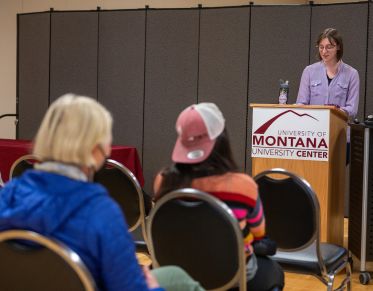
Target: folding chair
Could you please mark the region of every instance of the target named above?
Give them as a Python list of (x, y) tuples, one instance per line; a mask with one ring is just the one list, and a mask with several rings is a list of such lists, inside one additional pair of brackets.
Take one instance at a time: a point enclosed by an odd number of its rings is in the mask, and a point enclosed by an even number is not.
[(245, 258), (242, 233), (237, 221), (232, 212), (225, 203), (206, 193), (193, 189), (180, 189), (167, 194), (158, 201), (150, 213), (147, 225), (149, 248), (154, 266), (177, 265), (185, 270), (207, 290), (225, 290), (237, 286), (242, 290), (246, 290), (246, 273)]
[[(268, 236), (276, 242), (278, 246), (278, 251), (272, 258), (278, 262), (286, 271), (311, 275), (315, 276), (326, 285), (328, 291), (335, 290), (342, 290), (346, 287), (350, 291), (351, 279), (351, 270), (348, 250), (341, 246), (329, 243), (320, 243), (320, 209), (318, 200), (316, 195), (308, 182), (294, 174), (282, 169), (271, 169), (258, 174), (254, 178), (259, 187), (259, 191), (266, 217), (266, 228)], [(346, 276), (340, 285), (337, 289), (333, 289), (335, 275), (345, 268)]]
[(120, 206), (125, 216), (130, 232), (133, 234), (137, 250), (138, 251), (148, 253), (146, 243), (145, 212), (143, 192), (139, 183), (134, 175), (130, 170), (120, 163), (114, 160), (108, 159), (102, 169), (95, 174), (94, 181), (99, 183), (106, 187), (110, 195)]
[(87, 269), (76, 253), (63, 244), (53, 239), (48, 238), (34, 232), (23, 230), (7, 230), (0, 233), (0, 272), (1, 276), (0, 285), (0, 290), (4, 290), (31, 291), (35, 290), (42, 291), (63, 291), (67, 290), (72, 291), (92, 291), (96, 290), (95, 282)]

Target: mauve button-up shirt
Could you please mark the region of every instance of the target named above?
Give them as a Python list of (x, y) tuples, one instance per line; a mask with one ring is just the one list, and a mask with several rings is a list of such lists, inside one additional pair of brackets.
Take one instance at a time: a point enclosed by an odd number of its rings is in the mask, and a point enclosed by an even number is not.
[(304, 70), (302, 75), (296, 103), (308, 105), (338, 105), (343, 110), (347, 112), (350, 117), (354, 117), (357, 113), (359, 101), (359, 88), (360, 84), (359, 77), (357, 70), (341, 61), (337, 73), (328, 86), (326, 67), (322, 61), (308, 66)]

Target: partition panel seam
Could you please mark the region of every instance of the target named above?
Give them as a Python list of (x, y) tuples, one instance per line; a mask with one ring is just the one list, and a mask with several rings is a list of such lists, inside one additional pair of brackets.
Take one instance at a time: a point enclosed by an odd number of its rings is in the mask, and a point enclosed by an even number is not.
[(252, 4), (251, 3), (249, 7), (248, 34), (248, 57), (247, 70), (246, 91), (246, 112), (245, 133), (245, 151), (244, 158), (245, 156), (244, 165), (244, 171), (247, 172), (247, 163), (249, 151), (248, 148), (248, 143), (249, 117), (249, 90), (250, 70), (250, 59), (251, 39), (251, 18)]
[(308, 50), (309, 48), (308, 55), (308, 63), (310, 66), (311, 62), (311, 47), (312, 39), (311, 41), (312, 29), (312, 24), (313, 8), (313, 1), (310, 1), (309, 3), (310, 9), (309, 26), (309, 41)]
[(97, 15), (97, 46), (96, 65), (96, 100), (99, 101), (99, 77), (100, 61), (99, 63), (100, 48), (99, 43), (100, 45), (100, 12), (101, 12), (98, 8)]
[(20, 36), (20, 32), (19, 34), (20, 27), (19, 29), (20, 23), (20, 16), (21, 15), (17, 14), (17, 41), (17, 50), (16, 52), (17, 56), (16, 77), (16, 113), (18, 121), (16, 124), (16, 139), (20, 138), (19, 137), (19, 65), (20, 67), (19, 60), (19, 56)]
[(145, 12), (144, 27), (144, 68), (143, 72), (144, 76), (143, 81), (143, 104), (142, 133), (142, 143), (141, 158), (141, 162), (143, 166), (144, 164), (144, 158), (145, 142), (144, 144), (145, 136), (145, 110), (146, 80), (146, 67), (147, 53), (146, 55), (147, 49), (147, 28), (148, 22), (147, 24), (148, 16), (148, 11), (149, 7), (147, 4), (144, 11)]
[(368, 83), (367, 82), (369, 73), (368, 70), (369, 52), (369, 46), (370, 22), (370, 15), (371, 11), (370, 9), (371, 3), (370, 0), (367, 4), (368, 8), (367, 15), (367, 36), (366, 51), (365, 70), (365, 79), (364, 98), (364, 106), (363, 115), (364, 117), (367, 116), (367, 87)]
[(50, 106), (51, 94), (50, 86), (51, 80), (51, 58), (52, 46), (51, 48), (52, 42), (52, 14), (53, 10), (51, 9), (49, 13), (49, 48), (48, 65), (48, 107)]
[(198, 6), (198, 27), (197, 46), (197, 77), (196, 92), (196, 102), (198, 105), (199, 101), (199, 81), (200, 63), (200, 48), (201, 30), (201, 14), (202, 6), (200, 3)]

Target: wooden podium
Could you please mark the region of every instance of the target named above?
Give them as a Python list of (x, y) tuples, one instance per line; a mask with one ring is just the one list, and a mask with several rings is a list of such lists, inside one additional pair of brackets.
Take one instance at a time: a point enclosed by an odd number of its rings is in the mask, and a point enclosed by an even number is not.
[(252, 159), (252, 172), (253, 176), (265, 170), (273, 168), (283, 168), (294, 173), (307, 180), (311, 185), (318, 197), (320, 205), (321, 225), (321, 241), (343, 245), (344, 219), (345, 168), (346, 158), (346, 132), (348, 116), (343, 111), (332, 106), (304, 105), (254, 104), (250, 104), (253, 110), (252, 147), (251, 151)]

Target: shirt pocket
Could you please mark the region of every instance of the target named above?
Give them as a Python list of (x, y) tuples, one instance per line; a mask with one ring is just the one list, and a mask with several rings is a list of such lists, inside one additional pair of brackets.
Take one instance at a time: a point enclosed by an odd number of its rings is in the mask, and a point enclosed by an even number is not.
[(321, 80), (311, 80), (310, 84), (311, 98), (313, 97), (317, 97), (321, 95)]
[(338, 82), (336, 86), (335, 98), (336, 97), (338, 99), (346, 100), (347, 98), (348, 87), (348, 83), (342, 82)]

